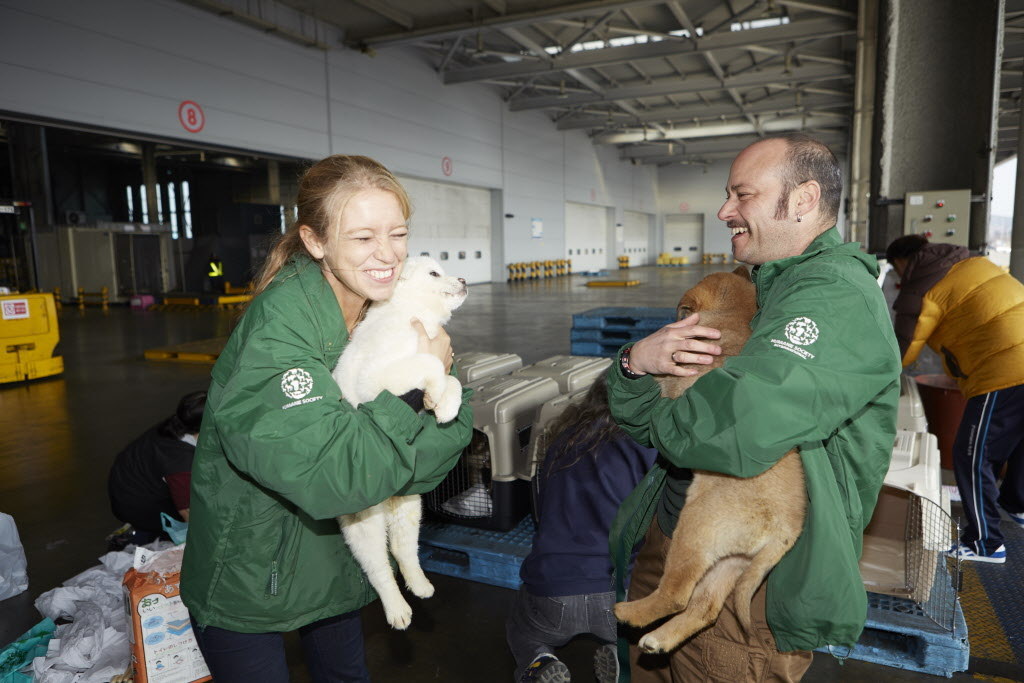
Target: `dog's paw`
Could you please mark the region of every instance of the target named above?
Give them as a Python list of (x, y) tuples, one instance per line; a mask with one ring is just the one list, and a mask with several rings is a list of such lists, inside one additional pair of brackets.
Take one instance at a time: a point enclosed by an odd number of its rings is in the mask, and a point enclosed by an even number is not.
[(455, 419), (458, 414), (462, 399), (461, 384), (455, 377), (447, 376), (445, 389), (441, 395), (436, 401), (433, 410), (438, 423), (446, 423)]
[(412, 614), (412, 608), (403, 600), (400, 605), (385, 606), (385, 614), (388, 624), (393, 628), (397, 630), (403, 630), (407, 629), (411, 622)]
[(625, 601), (614, 604), (613, 611), (618, 621), (634, 626), (643, 626), (650, 622), (642, 618), (639, 612), (638, 605), (636, 601), (628, 602)]
[(435, 589), (431, 582), (424, 576), (415, 578), (406, 582), (407, 587), (412, 594), (423, 599), (432, 597), (435, 591)]
[(664, 650), (663, 646), (653, 634), (646, 634), (639, 640), (638, 645), (641, 651), (651, 654), (655, 654), (663, 652)]

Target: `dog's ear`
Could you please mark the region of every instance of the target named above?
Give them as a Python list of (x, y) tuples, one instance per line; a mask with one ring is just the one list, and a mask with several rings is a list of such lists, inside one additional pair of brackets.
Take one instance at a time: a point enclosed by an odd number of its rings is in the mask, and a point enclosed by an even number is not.
[(750, 273), (746, 266), (741, 265), (732, 271), (733, 273), (742, 277), (747, 280), (751, 280)]

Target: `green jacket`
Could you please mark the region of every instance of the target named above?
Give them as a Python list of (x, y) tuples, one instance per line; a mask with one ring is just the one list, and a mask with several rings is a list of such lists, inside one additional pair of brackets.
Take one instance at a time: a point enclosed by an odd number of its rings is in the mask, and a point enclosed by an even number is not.
[[(751, 324), (752, 335), (739, 356), (728, 358), (722, 367), (709, 372), (677, 400), (661, 398), (653, 378), (625, 379), (616, 363), (607, 377), (611, 412), (619, 424), (640, 443), (654, 446), (674, 465), (749, 477), (767, 470), (794, 446), (800, 446), (809, 504), (803, 535), (768, 577), (767, 616), (780, 651), (810, 650), (826, 644), (854, 645), (866, 619), (866, 595), (858, 567), (863, 530), (868, 523), (889, 464), (894, 441), (900, 367), (898, 347), (885, 302), (876, 281), (878, 266), (875, 258), (861, 253), (856, 243), (844, 243), (834, 228), (816, 238), (802, 255), (767, 263), (754, 269), (759, 309)], [(620, 521), (649, 512), (661, 469), (640, 485), (620, 510)]]
[(422, 493), (433, 489), (451, 469), (471, 437), (472, 418), (465, 391), (458, 419), (440, 427), (432, 415), (417, 415), (405, 402), (386, 392), (355, 410), (343, 400), (331, 372), (348, 338), (338, 302), (318, 267), (307, 258), (297, 257), (287, 263), (270, 287), (252, 302), (215, 365), (193, 466), (189, 534), (182, 568), (181, 596), (197, 622), (242, 632), (289, 631), (311, 622), (360, 608), (376, 597), (340, 534), (335, 516), (365, 509), (393, 495)]

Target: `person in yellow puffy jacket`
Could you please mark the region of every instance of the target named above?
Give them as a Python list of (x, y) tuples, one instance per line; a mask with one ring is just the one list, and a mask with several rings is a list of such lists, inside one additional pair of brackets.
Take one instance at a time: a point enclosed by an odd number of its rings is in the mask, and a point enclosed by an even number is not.
[[(1024, 285), (986, 257), (970, 257), (967, 248), (949, 244), (932, 244), (922, 235), (906, 235), (891, 242), (885, 255), (900, 277), (900, 291), (894, 303), (896, 332), (904, 368), (915, 362), (925, 343), (941, 356), (946, 373), (957, 381), (967, 403), (954, 443), (953, 462), (955, 474), (967, 521), (957, 544), (948, 552), (965, 560), (1002, 563), (1007, 559), (1004, 538), (1000, 530), (1000, 506), (1018, 526), (1024, 527)], [(996, 481), (1004, 464), (1008, 467), (1001, 485)]]

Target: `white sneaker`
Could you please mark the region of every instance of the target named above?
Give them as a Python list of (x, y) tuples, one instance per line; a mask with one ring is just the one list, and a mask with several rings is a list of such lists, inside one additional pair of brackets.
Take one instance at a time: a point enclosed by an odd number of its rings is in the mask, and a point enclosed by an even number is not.
[(1019, 526), (1024, 529), (1024, 513), (1014, 513), (1007, 511), (1007, 513), (1011, 520), (1015, 522)]
[(969, 546), (962, 543), (958, 543), (951, 548), (946, 554), (951, 557), (958, 558), (962, 561), (973, 561), (1002, 564), (1006, 562), (1006, 550), (1004, 544), (988, 555), (981, 555), (977, 553)]

